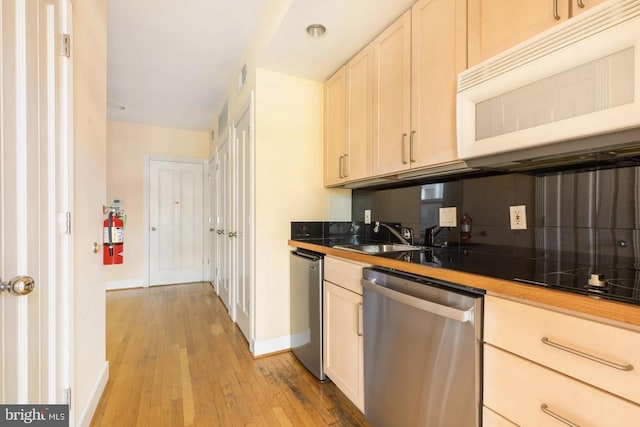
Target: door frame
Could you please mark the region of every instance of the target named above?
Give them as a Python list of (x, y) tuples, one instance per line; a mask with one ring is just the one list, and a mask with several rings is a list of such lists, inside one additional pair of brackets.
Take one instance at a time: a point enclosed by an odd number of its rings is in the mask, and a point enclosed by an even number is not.
[[(150, 163), (153, 161), (163, 161), (179, 163), (184, 163), (199, 164), (203, 166), (203, 171), (207, 170), (208, 159), (168, 156), (164, 155), (146, 154), (143, 157), (143, 174), (144, 178), (143, 189), (143, 212), (142, 225), (143, 229), (144, 267), (144, 277), (142, 286), (147, 289), (150, 285), (150, 222), (149, 218), (150, 212)], [(203, 199), (203, 218), (206, 218), (206, 207), (204, 203), (206, 180), (206, 173), (203, 173), (203, 193), (201, 196)], [(203, 230), (202, 228), (203, 237), (206, 229), (208, 233), (208, 225), (207, 221), (203, 221)], [(203, 257), (208, 257), (203, 245)], [(203, 275), (204, 273), (204, 263), (203, 265)]]

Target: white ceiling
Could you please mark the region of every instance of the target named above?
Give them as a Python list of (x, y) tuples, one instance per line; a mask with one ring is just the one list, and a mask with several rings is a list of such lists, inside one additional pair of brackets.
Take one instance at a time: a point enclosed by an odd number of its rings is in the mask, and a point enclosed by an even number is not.
[[(108, 119), (186, 129), (209, 131), (214, 119), (240, 69), (248, 48), (254, 40), (263, 35), (256, 34), (266, 12), (281, 0), (108, 0)], [(259, 67), (319, 81), (323, 81), (413, 4), (415, 0), (284, 0), (290, 4), (271, 39), (261, 41), (264, 47), (257, 57)], [(323, 23), (328, 31), (322, 38), (313, 39), (306, 34), (305, 28), (311, 23)]]

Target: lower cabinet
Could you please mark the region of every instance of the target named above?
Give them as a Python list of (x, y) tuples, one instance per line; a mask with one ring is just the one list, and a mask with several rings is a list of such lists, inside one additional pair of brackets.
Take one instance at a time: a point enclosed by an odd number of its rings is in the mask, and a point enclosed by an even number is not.
[(638, 396), (640, 381), (638, 370), (640, 363), (640, 333), (549, 309), (491, 296), (485, 296), (483, 383), (483, 425), (487, 427), (517, 425), (553, 426), (560, 425), (601, 426), (637, 426), (640, 419), (640, 400)]
[(364, 413), (364, 383), (363, 334), (362, 287), (360, 283), (361, 272), (363, 265), (351, 263), (331, 258), (325, 258), (325, 272), (323, 308), (324, 366), (325, 373), (331, 380), (360, 410)]

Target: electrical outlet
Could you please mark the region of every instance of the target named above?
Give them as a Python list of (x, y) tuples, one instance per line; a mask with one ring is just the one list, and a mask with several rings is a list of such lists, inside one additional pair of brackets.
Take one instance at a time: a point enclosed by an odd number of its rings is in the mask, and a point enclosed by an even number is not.
[(367, 224), (371, 224), (371, 210), (366, 209), (368, 210), (364, 210), (364, 223)]
[(456, 207), (449, 207), (445, 208), (439, 208), (439, 227), (456, 227), (457, 223), (457, 211)]
[(510, 206), (510, 228), (513, 230), (523, 230), (527, 229), (526, 212), (526, 205), (519, 205), (517, 206)]

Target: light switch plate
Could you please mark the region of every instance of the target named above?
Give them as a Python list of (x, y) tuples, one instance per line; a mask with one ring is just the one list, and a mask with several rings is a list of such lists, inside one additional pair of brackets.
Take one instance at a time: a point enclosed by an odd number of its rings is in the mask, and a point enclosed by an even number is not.
[(371, 224), (371, 210), (366, 209), (368, 210), (364, 210), (364, 223), (367, 224)]
[(457, 207), (448, 207), (446, 208), (439, 208), (439, 227), (456, 227), (457, 223)]
[(527, 230), (526, 209), (526, 205), (519, 205), (517, 206), (510, 206), (510, 228), (513, 230)]

